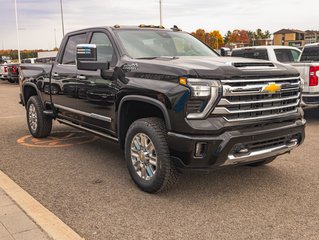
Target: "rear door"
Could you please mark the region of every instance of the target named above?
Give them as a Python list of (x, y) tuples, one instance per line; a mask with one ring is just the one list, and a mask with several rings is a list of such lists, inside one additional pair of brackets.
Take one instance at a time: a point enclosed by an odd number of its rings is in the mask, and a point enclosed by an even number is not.
[[(53, 102), (56, 108), (58, 108), (60, 113), (69, 118), (76, 119), (80, 119), (81, 115), (78, 111), (78, 104), (77, 99), (79, 96), (77, 86), (77, 79), (76, 54), (76, 44), (82, 44), (87, 43), (88, 35), (86, 32), (78, 34), (72, 35), (68, 37), (64, 50), (62, 48), (63, 54), (58, 61), (54, 63), (50, 83), (52, 97)], [(49, 84), (49, 83), (44, 83), (44, 85)], [(50, 88), (47, 92), (49, 93)], [(45, 85), (44, 89), (46, 89)]]

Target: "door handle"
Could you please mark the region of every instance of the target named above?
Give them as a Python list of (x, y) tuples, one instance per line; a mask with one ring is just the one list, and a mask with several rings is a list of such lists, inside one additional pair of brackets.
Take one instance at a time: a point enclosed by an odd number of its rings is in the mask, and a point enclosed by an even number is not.
[(78, 74), (77, 79), (82, 80), (86, 80), (87, 79), (86, 76), (82, 75), (79, 75)]
[(53, 77), (59, 77), (59, 74), (55, 72), (55, 73), (52, 74)]

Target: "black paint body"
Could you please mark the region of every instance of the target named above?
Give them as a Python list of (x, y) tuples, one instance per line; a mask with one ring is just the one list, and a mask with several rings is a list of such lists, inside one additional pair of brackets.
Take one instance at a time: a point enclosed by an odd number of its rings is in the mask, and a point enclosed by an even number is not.
[[(300, 144), (304, 138), (304, 123), (301, 107), (298, 112), (287, 117), (236, 123), (230, 123), (222, 118), (210, 117), (199, 120), (190, 120), (186, 118), (186, 105), (190, 97), (190, 89), (179, 84), (179, 77), (201, 78), (218, 80), (281, 77), (293, 77), (298, 76), (297, 72), (289, 66), (276, 64), (277, 71), (245, 71), (228, 64), (230, 62), (247, 62), (247, 59), (216, 57), (180, 57), (176, 59), (133, 59), (128, 57), (118, 40), (115, 32), (121, 30), (110, 27), (102, 27), (82, 30), (70, 33), (63, 38), (56, 61), (52, 65), (34, 65), (22, 64), (20, 68), (22, 72), (22, 77), (20, 81), (21, 93), (21, 102), (25, 105), (30, 93), (36, 92), (42, 99), (45, 109), (52, 110), (57, 119), (65, 119), (71, 122), (90, 129), (113, 136), (123, 145), (127, 128), (124, 122), (128, 118), (126, 104), (134, 102), (140, 115), (148, 116), (147, 111), (150, 105), (158, 109), (165, 122), (168, 133), (168, 141), (172, 157), (180, 167), (199, 170), (209, 170), (221, 166), (226, 159), (231, 148), (237, 143), (296, 134), (300, 135)], [(76, 65), (62, 65), (62, 58), (67, 40), (71, 36), (75, 34), (86, 33), (86, 43), (90, 43), (92, 32), (102, 32), (108, 35), (112, 42), (116, 56), (110, 64), (110, 70), (85, 71), (77, 69)], [(194, 152), (195, 142), (203, 141), (207, 143), (207, 151), (201, 159), (194, 158)], [(107, 117), (105, 119), (90, 117), (90, 114)], [(256, 59), (249, 62), (257, 62)]]

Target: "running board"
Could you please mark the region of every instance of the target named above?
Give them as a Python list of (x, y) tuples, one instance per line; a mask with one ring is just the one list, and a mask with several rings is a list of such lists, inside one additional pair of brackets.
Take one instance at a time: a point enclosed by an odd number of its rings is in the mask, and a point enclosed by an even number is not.
[(118, 138), (116, 138), (110, 135), (102, 133), (99, 132), (82, 126), (63, 119), (57, 119), (58, 122), (74, 127), (91, 133), (99, 136), (105, 138), (109, 139), (113, 141), (118, 142)]

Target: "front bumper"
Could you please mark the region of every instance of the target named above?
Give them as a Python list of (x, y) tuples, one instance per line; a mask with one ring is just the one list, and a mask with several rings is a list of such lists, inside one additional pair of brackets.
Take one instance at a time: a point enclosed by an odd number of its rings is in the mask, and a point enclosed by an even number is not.
[(303, 93), (302, 96), (302, 101), (301, 105), (304, 107), (317, 106), (319, 106), (319, 93)]
[[(198, 171), (210, 171), (220, 167), (240, 165), (261, 160), (267, 158), (276, 156), (287, 153), (302, 143), (305, 137), (305, 120), (296, 120), (293, 124), (277, 126), (260, 127), (249, 129), (245, 129), (225, 132), (218, 136), (195, 136), (180, 134), (172, 132), (168, 132), (168, 140), (172, 157), (179, 168)], [(204, 144), (205, 148), (201, 157), (195, 156), (196, 143)], [(246, 149), (244, 153), (236, 150)]]

